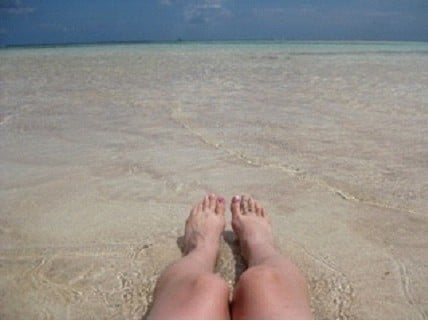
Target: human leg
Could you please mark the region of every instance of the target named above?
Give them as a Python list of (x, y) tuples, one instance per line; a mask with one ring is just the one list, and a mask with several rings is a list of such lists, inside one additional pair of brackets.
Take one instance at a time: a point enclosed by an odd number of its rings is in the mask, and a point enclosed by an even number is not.
[(153, 306), (147, 318), (151, 319), (229, 319), (228, 294), (228, 288), (227, 283), (213, 272), (219, 248), (220, 236), (224, 229), (225, 224), (224, 211), (224, 199), (215, 195), (205, 196), (202, 202), (193, 208), (186, 222), (184, 241), (184, 256), (165, 270), (160, 277), (156, 286)]
[(258, 202), (246, 196), (233, 198), (231, 206), (232, 216), (232, 226), (239, 239), (242, 255), (248, 264), (248, 268), (241, 276), (235, 288), (231, 309), (232, 319), (312, 319), (309, 303), (309, 297), (305, 279), (299, 270), (289, 259), (284, 257), (275, 249), (270, 221), (265, 211)]

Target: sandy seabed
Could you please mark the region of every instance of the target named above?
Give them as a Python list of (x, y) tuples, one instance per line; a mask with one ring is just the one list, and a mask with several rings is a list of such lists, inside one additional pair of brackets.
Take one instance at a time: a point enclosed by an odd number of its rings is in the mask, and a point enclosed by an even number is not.
[[(141, 318), (148, 312), (156, 280), (163, 268), (181, 256), (179, 242), (190, 206), (212, 191), (225, 196), (229, 202), (232, 195), (246, 193), (260, 200), (271, 216), (278, 245), (304, 272), (309, 280), (313, 311), (317, 318), (360, 318), (409, 319), (428, 318), (428, 56), (426, 43), (420, 51), (372, 50), (377, 44), (368, 44), (355, 51), (355, 45), (323, 47), (274, 45), (141, 45), (1, 50), (0, 58), (0, 318)], [(245, 266), (237, 252), (237, 242), (228, 223), (216, 270), (233, 286)]]

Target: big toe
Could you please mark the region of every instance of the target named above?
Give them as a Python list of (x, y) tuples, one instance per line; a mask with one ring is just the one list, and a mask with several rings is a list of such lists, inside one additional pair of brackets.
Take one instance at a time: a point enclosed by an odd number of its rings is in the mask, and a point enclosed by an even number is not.
[(232, 198), (231, 207), (232, 218), (236, 218), (240, 215), (242, 214), (241, 211), (240, 204), (241, 200), (241, 196), (237, 195)]

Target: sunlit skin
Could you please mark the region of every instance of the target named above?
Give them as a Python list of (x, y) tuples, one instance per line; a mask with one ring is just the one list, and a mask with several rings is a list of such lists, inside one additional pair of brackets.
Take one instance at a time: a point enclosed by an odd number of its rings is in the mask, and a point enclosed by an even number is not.
[(243, 258), (247, 261), (248, 269), (240, 276), (233, 293), (233, 299), (229, 303), (229, 292), (227, 283), (214, 272), (215, 265), (219, 249), (221, 235), (225, 227), (225, 198), (213, 194), (205, 196), (200, 203), (193, 207), (186, 222), (184, 240), (184, 256), (166, 269), (159, 278), (155, 292), (153, 305), (148, 317), (153, 319), (312, 319), (306, 281), (302, 274), (290, 260), (279, 253), (274, 245), (271, 224), (267, 213), (257, 200), (244, 195), (233, 197), (230, 206), (232, 214), (232, 227), (239, 240)]

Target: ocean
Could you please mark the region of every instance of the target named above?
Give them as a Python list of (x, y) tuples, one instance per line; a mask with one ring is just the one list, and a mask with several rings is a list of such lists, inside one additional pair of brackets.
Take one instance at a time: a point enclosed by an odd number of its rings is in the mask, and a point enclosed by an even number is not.
[[(133, 44), (114, 44), (0, 49), (0, 244), (1, 271), (0, 294), (1, 318), (138, 318), (147, 313), (156, 277), (171, 260), (180, 256), (176, 242), (190, 206), (206, 193), (215, 192), (229, 197), (238, 193), (249, 193), (260, 199), (270, 210), (282, 248), (310, 275), (314, 314), (321, 318), (427, 318), (426, 256), (428, 192), (428, 43), (406, 42), (332, 42), (230, 41)], [(232, 285), (237, 265), (226, 245), (218, 270)]]

